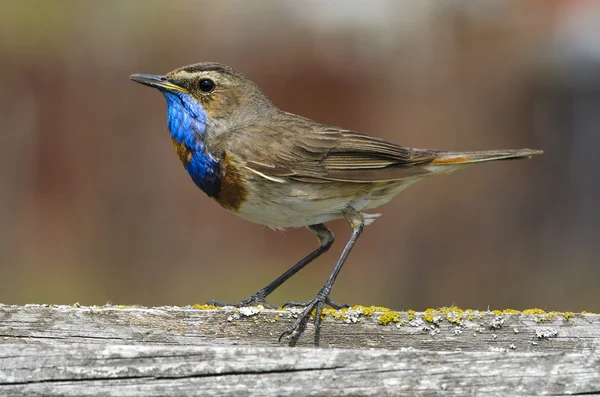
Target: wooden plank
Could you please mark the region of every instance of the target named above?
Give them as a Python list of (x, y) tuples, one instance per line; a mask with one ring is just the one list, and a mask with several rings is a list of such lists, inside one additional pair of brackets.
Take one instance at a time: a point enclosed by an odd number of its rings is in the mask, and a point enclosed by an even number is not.
[(470, 396), (474, 395), (499, 396), (590, 394), (600, 393), (600, 359), (598, 355), (570, 353), (464, 352), (448, 352), (282, 348), (184, 346), (52, 345), (15, 345), (0, 347), (0, 395), (87, 396), (189, 396), (375, 396), (398, 395), (424, 396), (437, 395)]
[[(178, 395), (219, 396), (371, 396), (402, 395), (419, 396), (452, 395), (461, 396), (600, 395), (600, 316), (596, 314), (547, 313), (539, 310), (516, 312), (462, 311), (456, 308), (422, 312), (393, 312), (375, 308), (356, 308), (344, 311), (328, 311), (321, 334), (321, 345), (328, 348), (287, 347), (287, 340), (277, 342), (277, 337), (294, 319), (298, 311), (263, 310), (259, 308), (226, 309), (162, 307), (158, 308), (53, 306), (43, 305), (12, 306), (0, 305), (0, 395), (79, 396), (155, 396)], [(298, 344), (311, 345), (313, 330), (310, 325)]]
[[(377, 348), (386, 349), (416, 348), (431, 351), (497, 351), (598, 353), (600, 349), (600, 315), (594, 314), (548, 313), (538, 310), (515, 313), (482, 311), (462, 311), (456, 308), (424, 312), (383, 312), (366, 308), (339, 312), (329, 311), (323, 322), (320, 346), (353, 349)], [(202, 309), (174, 307), (143, 308), (131, 307), (86, 307), (35, 305), (17, 306), (0, 305), (0, 343), (57, 343), (150, 344), (250, 346), (285, 346), (287, 339), (278, 342), (278, 336), (292, 322), (297, 311), (261, 310), (256, 308)], [(313, 327), (309, 324), (306, 331), (299, 341), (297, 346), (311, 346), (313, 342)]]

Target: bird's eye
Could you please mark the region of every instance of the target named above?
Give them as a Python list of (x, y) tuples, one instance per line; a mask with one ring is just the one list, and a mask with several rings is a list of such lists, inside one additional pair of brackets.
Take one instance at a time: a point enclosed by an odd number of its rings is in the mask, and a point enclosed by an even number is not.
[(213, 80), (205, 78), (205, 79), (200, 80), (198, 84), (199, 87), (202, 92), (208, 93), (213, 91), (215, 87), (215, 84)]

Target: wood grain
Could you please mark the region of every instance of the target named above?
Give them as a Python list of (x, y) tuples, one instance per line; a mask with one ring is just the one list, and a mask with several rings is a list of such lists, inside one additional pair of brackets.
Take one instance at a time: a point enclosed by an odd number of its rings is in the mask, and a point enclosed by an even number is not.
[[(323, 323), (321, 348), (287, 347), (286, 341), (277, 342), (278, 335), (294, 318), (294, 311), (260, 310), (255, 308), (227, 309), (105, 307), (83, 307), (38, 305), (16, 306), (0, 305), (0, 395), (86, 396), (91, 395), (126, 396), (204, 395), (209, 396), (307, 396), (466, 395), (507, 396), (600, 394), (600, 316), (595, 314), (546, 313), (541, 311), (514, 313), (463, 311), (455, 308), (424, 312), (385, 312), (364, 308), (342, 312), (329, 312)], [(310, 324), (298, 345), (311, 345), (313, 329)]]

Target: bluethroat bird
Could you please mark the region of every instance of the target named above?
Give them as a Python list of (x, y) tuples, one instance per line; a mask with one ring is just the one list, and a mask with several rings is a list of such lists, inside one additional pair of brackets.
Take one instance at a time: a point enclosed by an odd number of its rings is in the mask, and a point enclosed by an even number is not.
[[(279, 229), (305, 226), (317, 236), (319, 246), (279, 277), (241, 302), (230, 304), (237, 307), (261, 304), (267, 307), (274, 307), (265, 300), (273, 291), (304, 267), (329, 249), (335, 237), (325, 223), (340, 218), (346, 219), (352, 228), (352, 232), (329, 278), (314, 299), (304, 303), (288, 302), (305, 308), (294, 323), (279, 336), (293, 335), (292, 340), (299, 338), (310, 318), (314, 314), (315, 344), (318, 344), (321, 315), (324, 305), (340, 308), (344, 306), (329, 300), (331, 289), (346, 259), (365, 226), (370, 224), (380, 214), (369, 214), (362, 212), (381, 206), (414, 182), (433, 176), (448, 174), (471, 164), (497, 160), (528, 158), (543, 152), (529, 149), (458, 152), (407, 148), (361, 133), (322, 124), (279, 109), (264, 95), (260, 88), (237, 70), (218, 63), (200, 63), (179, 68), (165, 75), (133, 74), (131, 80), (157, 89), (165, 96), (168, 107), (167, 121), (174, 149), (195, 184), (224, 208), (250, 221)], [(226, 305), (221, 302), (210, 302), (217, 305)]]

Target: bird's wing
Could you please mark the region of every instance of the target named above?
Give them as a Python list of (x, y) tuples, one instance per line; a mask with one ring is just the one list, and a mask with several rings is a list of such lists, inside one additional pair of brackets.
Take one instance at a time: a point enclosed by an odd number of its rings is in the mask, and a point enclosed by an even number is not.
[(339, 181), (361, 183), (397, 181), (427, 174), (429, 171), (415, 165), (432, 161), (436, 157), (433, 151), (419, 150), (402, 147), (361, 133), (325, 126), (303, 119), (294, 119), (294, 123), (282, 123), (268, 126), (260, 125), (251, 126), (238, 131), (233, 131), (226, 137), (228, 150), (241, 157), (250, 169), (266, 176), (277, 178), (285, 177), (303, 181), (319, 183), (331, 181)]

